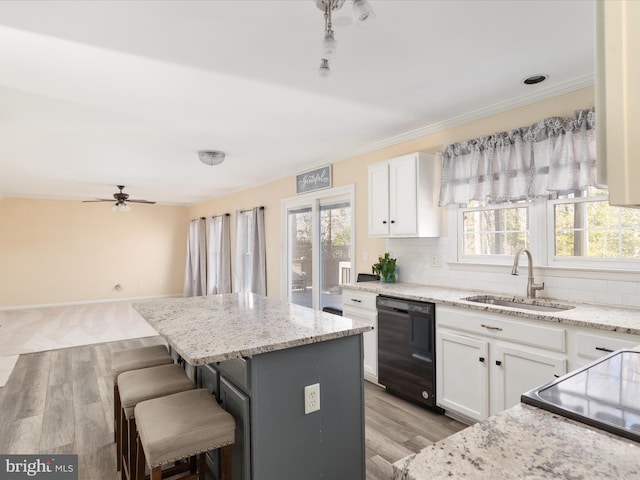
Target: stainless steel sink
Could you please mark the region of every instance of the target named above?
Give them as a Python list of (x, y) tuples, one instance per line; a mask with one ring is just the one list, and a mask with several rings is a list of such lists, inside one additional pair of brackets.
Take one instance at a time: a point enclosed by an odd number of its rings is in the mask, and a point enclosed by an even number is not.
[(554, 302), (550, 302), (534, 299), (514, 297), (505, 297), (489, 295), (478, 295), (476, 296), (466, 297), (462, 299), (464, 300), (484, 304), (515, 308), (529, 310), (547, 312), (555, 312), (568, 310), (576, 307), (569, 305), (565, 305)]

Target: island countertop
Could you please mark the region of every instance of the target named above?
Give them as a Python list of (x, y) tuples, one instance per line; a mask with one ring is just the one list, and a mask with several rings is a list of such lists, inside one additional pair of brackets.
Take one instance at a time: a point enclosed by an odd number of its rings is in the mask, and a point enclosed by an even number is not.
[(427, 480), (472, 478), (477, 479), (508, 480), (517, 479), (535, 480), (552, 479), (640, 479), (640, 444), (529, 405), (519, 404), (469, 428), (463, 430), (441, 441), (393, 464), (393, 480)]
[(132, 305), (150, 325), (190, 364), (199, 365), (260, 354), (367, 332), (373, 328), (368, 323), (339, 316), (251, 293), (233, 293), (199, 297), (173, 298), (137, 303)]

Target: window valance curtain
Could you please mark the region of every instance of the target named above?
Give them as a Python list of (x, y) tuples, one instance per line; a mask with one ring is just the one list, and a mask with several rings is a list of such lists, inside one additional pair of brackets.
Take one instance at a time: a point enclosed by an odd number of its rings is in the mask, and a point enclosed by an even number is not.
[(441, 154), (443, 158), (443, 167), (439, 205), (464, 204), (474, 200), (490, 203), (500, 203), (545, 196), (552, 192), (577, 191), (596, 184), (595, 109), (577, 110), (572, 118), (550, 117), (529, 126), (448, 145)]

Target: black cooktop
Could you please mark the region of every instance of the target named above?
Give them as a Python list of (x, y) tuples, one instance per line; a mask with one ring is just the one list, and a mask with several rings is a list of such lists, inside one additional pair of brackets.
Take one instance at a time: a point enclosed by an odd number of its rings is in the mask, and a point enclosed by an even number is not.
[(526, 403), (638, 442), (640, 442), (640, 351), (618, 350), (592, 363), (522, 395), (521, 402)]

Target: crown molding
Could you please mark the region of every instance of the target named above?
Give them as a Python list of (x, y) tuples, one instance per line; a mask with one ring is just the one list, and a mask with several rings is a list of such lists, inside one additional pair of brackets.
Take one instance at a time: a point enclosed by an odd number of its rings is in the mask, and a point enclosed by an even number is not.
[(368, 145), (336, 156), (325, 161), (334, 163), (403, 143), (415, 140), (456, 126), (468, 123), (534, 103), (541, 101), (594, 85), (594, 74), (587, 74), (550, 87), (538, 89), (534, 92), (489, 106), (474, 110), (451, 118), (447, 120), (432, 123), (427, 125)]

